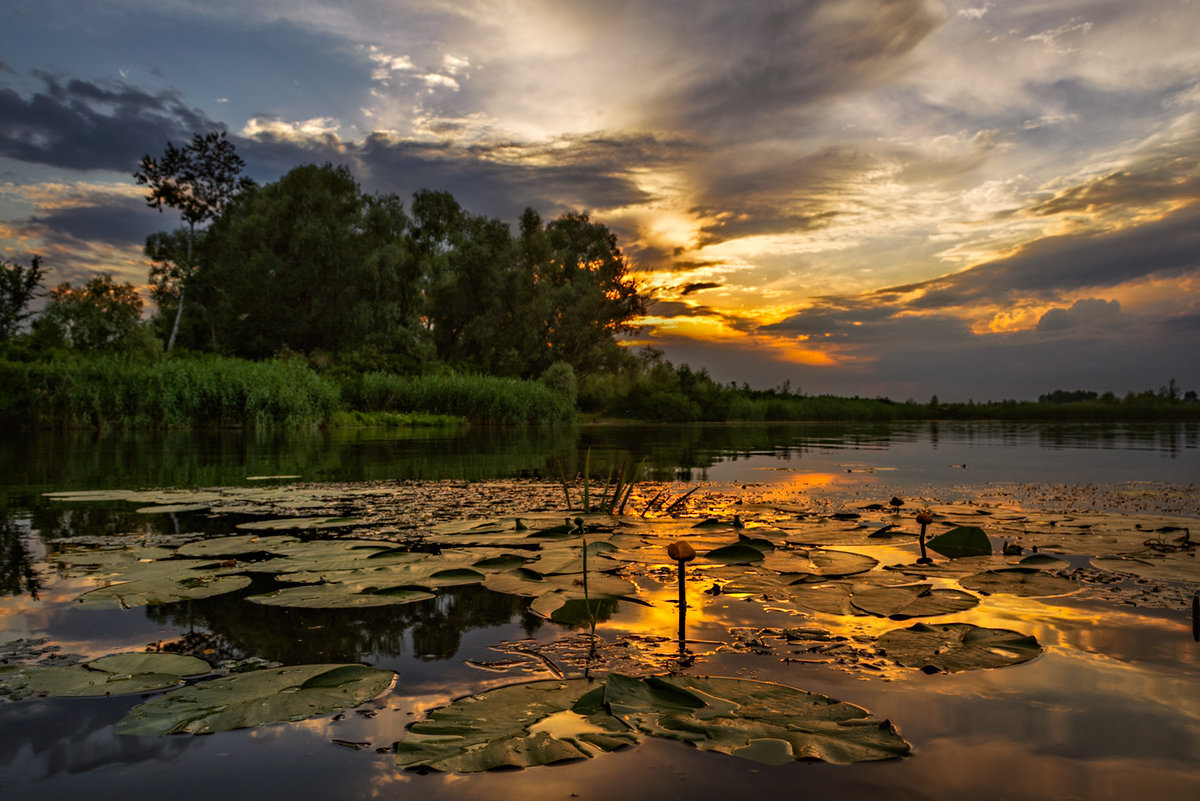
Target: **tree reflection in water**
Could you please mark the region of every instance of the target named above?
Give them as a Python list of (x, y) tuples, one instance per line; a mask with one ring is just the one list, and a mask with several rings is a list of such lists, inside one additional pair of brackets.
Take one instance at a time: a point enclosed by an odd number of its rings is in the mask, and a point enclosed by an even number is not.
[(7, 510), (0, 510), (0, 596), (29, 594), (35, 601), (41, 588), (39, 576), (34, 569), (36, 559), (30, 546), (30, 540), (33, 536), (30, 530), (27, 517), (22, 517)]
[(409, 656), (425, 660), (447, 660), (458, 652), (463, 634), (475, 629), (518, 623), (529, 637), (545, 622), (528, 611), (528, 599), (470, 586), (441, 592), (436, 599), (417, 603), (355, 609), (298, 609), (260, 605), (244, 600), (244, 596), (279, 587), (269, 579), (260, 579), (243, 593), (203, 600), (147, 607), (146, 616), (157, 623), (184, 628), (190, 632), (178, 641), (159, 645), (163, 650), (180, 651), (209, 659), (258, 657), (286, 664), (326, 662), (359, 662), (371, 654), (387, 657)]

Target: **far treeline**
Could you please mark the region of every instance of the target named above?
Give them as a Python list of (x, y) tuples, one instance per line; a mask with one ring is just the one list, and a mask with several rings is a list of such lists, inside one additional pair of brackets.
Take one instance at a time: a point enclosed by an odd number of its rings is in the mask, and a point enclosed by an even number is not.
[[(395, 194), (364, 194), (347, 167), (304, 165), (261, 187), (241, 175), (244, 164), (224, 134), (211, 133), (143, 160), (134, 177), (147, 188), (150, 207), (178, 212), (183, 226), (148, 236), (145, 246), (154, 311), (146, 318), (137, 288), (100, 274), (79, 287), (65, 282), (42, 293), (43, 260), (0, 264), (0, 417), (34, 427), (172, 427), (235, 425), (409, 424), (458, 418), (507, 423), (569, 421), (581, 416), (666, 421), (887, 420), (949, 418), (1066, 419), (1200, 419), (1195, 392), (1181, 393), (1173, 381), (1156, 391), (1124, 395), (1055, 391), (1033, 403), (940, 404), (804, 395), (785, 384), (767, 391), (717, 383), (704, 371), (673, 365), (651, 348), (633, 352), (618, 341), (652, 300), (635, 282), (613, 232), (581, 213), (568, 213), (548, 222), (528, 208), (515, 226), (468, 212), (447, 192), (421, 190), (406, 208)], [(35, 314), (30, 305), (44, 293), (44, 310)]]

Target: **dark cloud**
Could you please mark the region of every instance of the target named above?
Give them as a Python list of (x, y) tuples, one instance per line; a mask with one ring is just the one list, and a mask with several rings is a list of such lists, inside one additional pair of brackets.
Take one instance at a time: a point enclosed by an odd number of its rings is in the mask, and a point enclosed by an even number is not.
[(168, 140), (187, 140), (193, 133), (220, 128), (200, 112), (185, 105), (175, 91), (150, 93), (118, 81), (89, 82), (77, 79), (63, 79), (45, 72), (33, 72), (43, 85), (42, 90), (25, 97), (12, 88), (0, 89), (0, 155), (27, 162), (79, 170), (107, 169), (133, 171), (144, 154), (162, 152)]
[(697, 282), (684, 285), (680, 291), (680, 294), (685, 296), (695, 292), (722, 287), (724, 285), (718, 282)]
[(85, 242), (98, 242), (118, 246), (141, 245), (150, 233), (175, 227), (179, 224), (178, 216), (169, 211), (160, 214), (136, 199), (119, 198), (106, 202), (102, 205), (68, 207), (30, 217), (24, 224), (44, 238), (51, 239), (67, 238)]
[(1089, 298), (1076, 301), (1071, 307), (1051, 309), (1042, 315), (1036, 327), (1039, 332), (1054, 332), (1112, 323), (1121, 315), (1120, 301)]
[(1200, 164), (1196, 159), (1178, 155), (1169, 163), (1158, 164), (1145, 171), (1120, 170), (1071, 188), (1031, 208), (1032, 213), (1042, 216), (1079, 213), (1094, 213), (1111, 209), (1122, 209), (1134, 205), (1183, 199), (1190, 200), (1200, 195), (1200, 179), (1187, 177), (1190, 172), (1194, 176), (1200, 172)]
[(700, 131), (720, 129), (728, 135), (757, 134), (762, 126), (790, 125), (789, 112), (805, 109), (812, 101), (875, 82), (883, 76), (894, 76), (899, 61), (938, 27), (940, 20), (923, 0), (871, 0), (850, 5), (840, 0), (808, 0), (804, 2), (771, 0), (753, 3), (718, 2), (675, 4), (651, 16), (673, 26), (672, 38), (679, 47), (672, 55), (688, 54), (693, 60), (689, 84), (676, 88), (664, 109), (675, 113), (687, 128)]
[(1200, 204), (1193, 204), (1156, 221), (1112, 233), (1077, 236), (1067, 235), (1045, 238), (1030, 245), (1012, 257), (980, 265), (956, 274), (917, 284), (887, 288), (884, 292), (907, 292), (922, 289), (925, 294), (909, 303), (915, 309), (935, 309), (989, 301), (999, 302), (1016, 295), (1032, 294), (1052, 298), (1064, 293), (1111, 287), (1145, 278), (1178, 276), (1200, 270)]

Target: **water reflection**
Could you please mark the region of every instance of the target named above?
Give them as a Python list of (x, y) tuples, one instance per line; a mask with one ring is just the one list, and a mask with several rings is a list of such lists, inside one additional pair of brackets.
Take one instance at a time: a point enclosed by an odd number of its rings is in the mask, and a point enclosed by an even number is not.
[[(145, 611), (149, 620), (187, 631), (178, 641), (158, 645), (164, 650), (184, 652), (204, 659), (260, 657), (286, 664), (333, 662), (358, 662), (368, 653), (390, 658), (405, 657), (427, 660), (448, 660), (458, 653), (463, 635), (471, 630), (516, 623), (531, 637), (545, 622), (527, 611), (527, 599), (495, 593), (480, 587), (464, 587), (442, 592), (431, 601), (393, 606), (352, 609), (290, 609), (245, 602), (242, 593), (203, 600), (148, 607)], [(270, 580), (260, 580), (243, 594), (251, 594), (279, 588)], [(199, 646), (200, 653), (189, 650)]]
[(36, 600), (42, 583), (35, 568), (36, 558), (34, 554), (33, 536), (30, 529), (28, 516), (16, 514), (5, 509), (0, 509), (0, 596), (28, 594)]

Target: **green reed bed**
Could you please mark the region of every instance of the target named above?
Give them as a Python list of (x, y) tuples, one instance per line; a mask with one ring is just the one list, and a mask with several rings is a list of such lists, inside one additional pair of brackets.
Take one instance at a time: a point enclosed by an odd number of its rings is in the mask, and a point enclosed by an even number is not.
[(285, 361), (254, 362), (214, 357), (143, 361), (114, 355), (83, 358), (62, 358), (40, 363), (0, 363), (0, 414), (39, 427), (209, 427), (216, 426), (297, 427), (325, 424), (339, 407), (338, 388), (301, 363)]
[(538, 423), (568, 421), (575, 417), (574, 407), (559, 393), (540, 383), (510, 378), (469, 375), (400, 376), (388, 373), (375, 372), (365, 374), (351, 386), (343, 387), (345, 400), (351, 407), (370, 412), (423, 412), (460, 417), (470, 420), (497, 423)]

